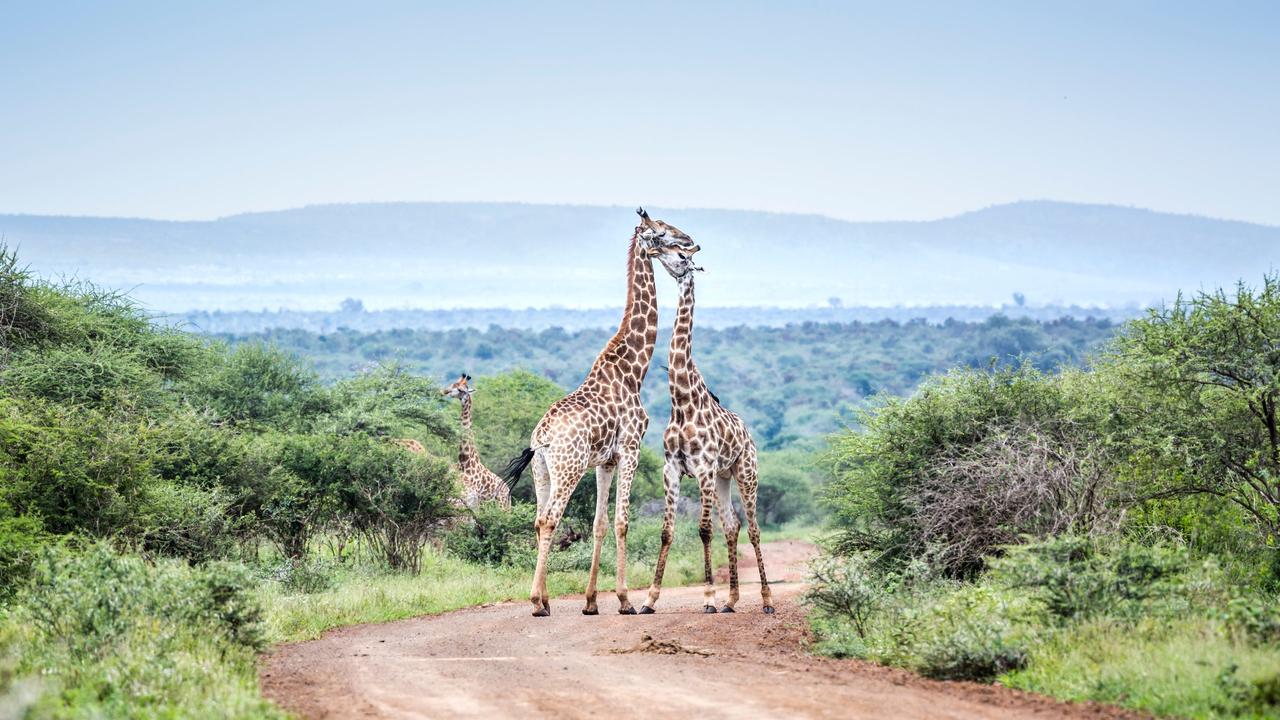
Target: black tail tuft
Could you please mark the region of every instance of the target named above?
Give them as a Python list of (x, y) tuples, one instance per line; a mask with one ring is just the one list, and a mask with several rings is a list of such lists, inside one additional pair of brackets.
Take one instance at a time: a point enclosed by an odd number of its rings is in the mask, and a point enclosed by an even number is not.
[(518, 482), (522, 474), (532, 461), (536, 452), (531, 448), (526, 448), (520, 455), (510, 461), (503, 473), (503, 477), (507, 482), (509, 488), (513, 488)]

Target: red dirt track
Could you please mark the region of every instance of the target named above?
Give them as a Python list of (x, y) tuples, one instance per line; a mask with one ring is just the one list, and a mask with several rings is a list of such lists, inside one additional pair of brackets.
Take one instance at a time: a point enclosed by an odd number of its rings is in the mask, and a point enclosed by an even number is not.
[[(813, 554), (813, 546), (795, 540), (764, 545), (766, 566), (779, 581), (774, 587), (777, 615), (761, 614), (754, 558), (748, 545), (741, 561), (742, 597), (736, 614), (703, 614), (701, 587), (665, 589), (654, 615), (619, 616), (613, 594), (600, 593), (600, 616), (583, 617), (581, 596), (554, 599), (550, 618), (533, 618), (526, 602), (509, 603), (396, 622), (337, 629), (318, 640), (280, 646), (260, 664), (264, 693), (283, 707), (303, 718), (598, 718), (616, 714), (656, 718), (1028, 718), (1135, 718), (1140, 716), (1109, 707), (1070, 704), (998, 687), (930, 681), (907, 672), (856, 661), (815, 658), (804, 651), (808, 636), (797, 599), (805, 561)], [(645, 588), (632, 590), (633, 603), (642, 602)]]

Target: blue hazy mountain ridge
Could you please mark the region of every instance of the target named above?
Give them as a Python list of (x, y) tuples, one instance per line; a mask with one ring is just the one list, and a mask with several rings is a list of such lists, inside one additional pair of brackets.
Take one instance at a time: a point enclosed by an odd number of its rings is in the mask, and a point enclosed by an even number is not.
[[(0, 215), (0, 234), (38, 274), (90, 278), (102, 285), (126, 289), (156, 311), (293, 309), (332, 310), (346, 297), (362, 298), (366, 308), (553, 307), (594, 308), (617, 305), (626, 241), (635, 222), (630, 208), (506, 203), (369, 203), (315, 206), (197, 221), (19, 215)], [(652, 214), (687, 230), (705, 248), (699, 258), (709, 270), (698, 285), (700, 305), (812, 307), (839, 297), (846, 306), (1001, 305), (1015, 292), (1025, 293), (1030, 303), (1111, 307), (1158, 302), (1177, 293), (1257, 280), (1280, 263), (1280, 228), (1115, 206), (1031, 201), (991, 207), (949, 218), (920, 222), (851, 222), (820, 216), (730, 210), (650, 208)]]

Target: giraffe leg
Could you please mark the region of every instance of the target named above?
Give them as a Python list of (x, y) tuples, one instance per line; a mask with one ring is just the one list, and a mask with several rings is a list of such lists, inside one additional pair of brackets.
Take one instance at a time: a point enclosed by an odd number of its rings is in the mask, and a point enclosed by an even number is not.
[(720, 518), (725, 537), (728, 555), (729, 573), (729, 593), (727, 601), (720, 612), (734, 612), (734, 607), (739, 598), (739, 584), (737, 565), (737, 546), (740, 527), (740, 523), (732, 504), (730, 478), (727, 473), (717, 477), (715, 483)]
[(760, 580), (763, 609), (764, 614), (773, 614), (775, 610), (771, 600), (771, 591), (768, 583), (760, 545), (760, 532), (757, 520), (757, 459), (754, 452), (748, 452), (740, 463), (736, 474), (740, 494), (743, 502), (748, 528), (748, 536), (755, 554)]
[(699, 530), (699, 534), (703, 544), (704, 553), (704, 613), (717, 613), (711, 551), (711, 541), (713, 525), (712, 510), (714, 487), (714, 480), (702, 474), (699, 478), (701, 508)]
[(533, 615), (540, 617), (550, 615), (549, 595), (546, 584), (548, 563), (553, 535), (561, 520), (569, 499), (584, 471), (583, 466), (569, 467), (558, 466), (553, 462), (547, 462), (550, 471), (549, 497), (545, 506), (538, 514), (535, 524), (538, 542), (538, 555), (530, 598), (534, 608)]
[(664, 470), (665, 503), (661, 536), (661, 545), (652, 583), (646, 601), (639, 610), (640, 614), (649, 614), (653, 612), (661, 591), (662, 581), (668, 556), (674, 537), (675, 507), (679, 497), (682, 472), (675, 459), (668, 457)]
[(549, 597), (546, 591), (546, 574), (552, 536), (557, 523), (549, 514), (539, 513), (534, 525), (537, 537), (538, 554), (533, 581), (530, 593), (530, 600), (534, 607), (533, 616), (538, 617), (544, 617), (550, 615)]
[(593, 552), (589, 580), (586, 591), (586, 605), (583, 611), (584, 615), (598, 615), (597, 596), (597, 580), (603, 540), (608, 524), (608, 501), (615, 468), (611, 466), (598, 466), (596, 470), (597, 490), (595, 515), (593, 525)]
[(620, 603), (619, 614), (632, 615), (637, 613), (629, 600), (626, 579), (627, 562), (626, 541), (628, 526), (629, 500), (631, 485), (638, 462), (639, 446), (625, 450), (619, 463), (618, 484), (615, 501), (615, 536), (617, 556), (616, 561), (616, 579), (615, 590)]

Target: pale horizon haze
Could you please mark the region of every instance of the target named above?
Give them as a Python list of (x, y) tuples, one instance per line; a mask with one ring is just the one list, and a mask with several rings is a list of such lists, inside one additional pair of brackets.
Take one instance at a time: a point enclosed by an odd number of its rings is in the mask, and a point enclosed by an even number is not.
[(123, 3), (6, 3), (0, 11), (0, 212), (196, 219), (315, 204), (375, 201), (486, 201), (733, 208), (819, 214), (850, 220), (928, 220), (1027, 198), (1113, 204), (1279, 225), (1280, 129), (1280, 4), (1263, 2), (953, 3), (656, 4), (651, 6), (383, 3), (355, 6), (330, 2), (181, 4)]

